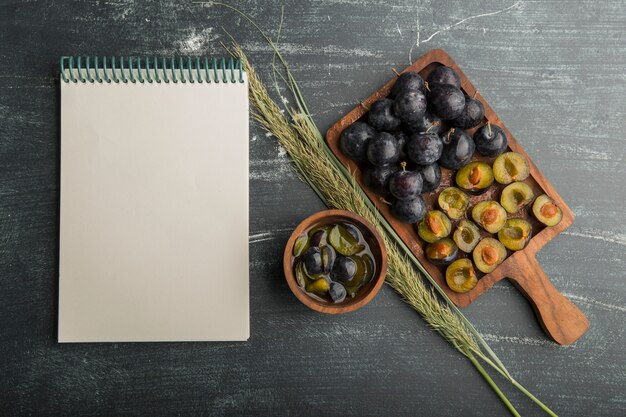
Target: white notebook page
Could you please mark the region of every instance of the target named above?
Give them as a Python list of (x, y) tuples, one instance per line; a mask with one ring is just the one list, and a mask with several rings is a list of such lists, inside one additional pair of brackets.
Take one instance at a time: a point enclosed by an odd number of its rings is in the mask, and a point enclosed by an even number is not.
[(249, 336), (248, 255), (248, 102), (247, 80), (243, 83), (68, 83), (61, 81), (61, 147), (59, 303), (58, 342), (196, 341), (246, 340)]

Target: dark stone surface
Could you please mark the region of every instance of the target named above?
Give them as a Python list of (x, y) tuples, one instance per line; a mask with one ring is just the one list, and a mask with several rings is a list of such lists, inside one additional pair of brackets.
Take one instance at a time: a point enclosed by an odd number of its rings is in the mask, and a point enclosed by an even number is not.
[[(60, 54), (131, 55), (221, 53), (219, 41), (226, 40), (222, 26), (240, 41), (265, 78), (272, 58), (267, 46), (243, 19), (223, 8), (202, 6), (186, 1), (112, 1), (0, 1), (0, 416), (37, 415), (293, 415), (379, 416), (384, 415), (506, 415), (506, 409), (469, 363), (434, 332), (388, 287), (367, 307), (350, 315), (331, 317), (309, 311), (294, 298), (283, 280), (280, 259), (289, 231), (305, 216), (324, 207), (315, 196), (291, 171), (287, 158), (258, 126), (253, 126), (250, 145), (251, 225), (251, 340), (247, 343), (179, 343), (62, 345), (56, 344), (59, 156), (57, 67)], [(551, 2), (443, 1), (436, 2), (323, 0), (311, 3), (286, 1), (282, 48), (322, 131), (392, 76), (391, 67), (402, 68), (433, 47), (449, 51), (577, 214), (577, 222), (540, 252), (539, 260), (557, 288), (579, 305), (592, 324), (587, 334), (572, 347), (559, 347), (549, 341), (539, 327), (526, 300), (507, 282), (499, 284), (464, 311), (517, 379), (563, 416), (626, 415), (626, 367), (624, 341), (626, 306), (625, 139), (626, 4), (622, 1), (596, 2), (557, 0)], [(260, 1), (237, 3), (274, 34), (280, 17), (280, 5)], [(503, 381), (498, 380), (523, 415), (542, 415), (537, 408)]]

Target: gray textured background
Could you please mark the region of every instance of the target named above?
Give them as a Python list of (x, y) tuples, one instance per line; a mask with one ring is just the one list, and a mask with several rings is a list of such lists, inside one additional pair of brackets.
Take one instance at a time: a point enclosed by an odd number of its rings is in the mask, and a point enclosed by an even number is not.
[[(197, 6), (187, 1), (1, 1), (0, 6), (0, 415), (373, 415), (506, 415), (506, 410), (471, 365), (435, 333), (387, 287), (363, 310), (336, 318), (307, 311), (290, 293), (281, 273), (280, 258), (290, 230), (306, 215), (323, 208), (311, 190), (297, 180), (283, 151), (255, 125), (250, 142), (251, 285), (251, 340), (247, 343), (106, 344), (56, 345), (59, 155), (57, 65), (60, 54), (204, 54), (218, 51), (224, 27), (240, 41), (266, 77), (271, 54), (251, 27), (226, 9)], [(577, 222), (540, 252), (539, 260), (557, 288), (575, 302), (590, 319), (591, 330), (571, 347), (556, 347), (541, 331), (526, 300), (507, 281), (499, 284), (464, 311), (512, 372), (524, 384), (563, 416), (626, 416), (626, 366), (624, 336), (626, 314), (625, 125), (626, 109), (626, 5), (625, 1), (405, 1), (390, 5), (388, 1), (326, 0), (309, 3), (286, 1), (283, 48), (322, 131), (392, 76), (391, 67), (402, 68), (433, 47), (448, 50), (576, 213)], [(237, 2), (272, 33), (278, 24), (280, 4), (260, 2)], [(537, 407), (502, 383), (523, 415), (540, 415)]]

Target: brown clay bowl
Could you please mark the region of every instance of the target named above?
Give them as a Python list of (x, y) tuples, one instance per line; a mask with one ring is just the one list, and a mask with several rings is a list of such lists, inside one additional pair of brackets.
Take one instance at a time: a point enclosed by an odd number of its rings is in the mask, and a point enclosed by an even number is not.
[[(301, 302), (310, 308), (323, 313), (338, 314), (350, 312), (361, 308), (374, 298), (381, 288), (384, 282), (387, 270), (387, 253), (382, 238), (373, 225), (362, 217), (348, 211), (340, 210), (324, 210), (314, 214), (304, 220), (296, 227), (288, 241), (284, 253), (283, 264), (285, 277), (290, 289)], [(293, 247), (297, 238), (314, 227), (337, 223), (339, 222), (351, 223), (359, 228), (369, 245), (375, 261), (376, 269), (374, 276), (357, 294), (354, 298), (347, 297), (342, 303), (331, 303), (313, 298), (303, 289), (298, 284), (295, 277)]]

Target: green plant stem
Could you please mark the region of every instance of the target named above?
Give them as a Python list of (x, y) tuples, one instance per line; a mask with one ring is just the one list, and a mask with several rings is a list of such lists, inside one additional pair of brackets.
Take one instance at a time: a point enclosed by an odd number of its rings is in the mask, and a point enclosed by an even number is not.
[(522, 417), (519, 413), (504, 394), (482, 366), (477, 360), (474, 355), (468, 352), (466, 355), (475, 367), (481, 374), (502, 401), (513, 415), (517, 417)]
[(502, 372), (489, 358), (485, 356), (482, 352), (473, 350), (472, 352), (499, 373), (520, 391), (523, 393), (540, 407), (544, 411), (548, 414), (553, 417), (558, 417), (558, 415), (536, 397), (512, 377)]

